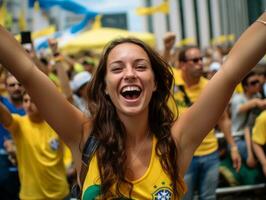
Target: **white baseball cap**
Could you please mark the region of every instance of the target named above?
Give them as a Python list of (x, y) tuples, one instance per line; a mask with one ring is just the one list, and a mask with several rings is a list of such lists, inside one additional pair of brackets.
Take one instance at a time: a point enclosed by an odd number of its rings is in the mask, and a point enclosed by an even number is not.
[(212, 62), (209, 67), (209, 70), (210, 72), (217, 71), (221, 68), (221, 64), (218, 62)]
[(74, 76), (72, 81), (70, 83), (71, 89), (75, 92), (77, 92), (81, 87), (82, 86), (87, 83), (91, 80), (92, 76), (89, 72), (85, 71), (81, 72), (80, 72)]

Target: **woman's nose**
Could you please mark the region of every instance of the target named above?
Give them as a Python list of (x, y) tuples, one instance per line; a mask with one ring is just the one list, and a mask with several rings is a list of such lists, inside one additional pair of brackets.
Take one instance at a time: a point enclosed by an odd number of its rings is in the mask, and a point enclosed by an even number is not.
[(135, 72), (134, 69), (130, 68), (132, 69), (128, 69), (126, 70), (123, 78), (126, 80), (135, 80), (136, 78), (137, 77)]

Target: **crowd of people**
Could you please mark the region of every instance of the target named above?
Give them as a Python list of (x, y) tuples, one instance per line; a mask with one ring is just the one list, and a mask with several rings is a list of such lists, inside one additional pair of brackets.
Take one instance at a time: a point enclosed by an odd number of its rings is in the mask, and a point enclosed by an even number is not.
[[(176, 39), (174, 33), (166, 33), (164, 39), (164, 52), (158, 52), (136, 38), (121, 38), (110, 42), (100, 55), (90, 51), (72, 55), (66, 55), (59, 51), (57, 39), (48, 39), (49, 51), (37, 55), (33, 48), (25, 50), (4, 28), (0, 27), (0, 61), (1, 65), (0, 88), (0, 191), (1, 199), (40, 199), (71, 199), (71, 186), (76, 185), (76, 195), (83, 199), (111, 199), (115, 198), (138, 199), (177, 199), (192, 200), (196, 195), (201, 199), (216, 199), (216, 191), (221, 175), (228, 179), (228, 185), (248, 183), (241, 181), (241, 177), (249, 177), (250, 184), (266, 181), (266, 110), (266, 96), (265, 62), (261, 67), (257, 64), (266, 53), (266, 12), (243, 33), (243, 34), (230, 50), (219, 47), (211, 47), (205, 50), (194, 45), (175, 48)], [(222, 156), (221, 144), (217, 137), (217, 132), (223, 132), (226, 143)], [(225, 168), (231, 172), (229, 179), (227, 173), (223, 173)], [(91, 142), (95, 148), (90, 156)]]
[[(194, 199), (196, 190), (199, 199), (215, 199), (217, 189), (221, 176), (227, 180), (227, 186), (232, 186), (244, 184), (254, 184), (263, 182), (262, 174), (259, 165), (257, 165), (256, 156), (252, 147), (251, 133), (257, 116), (266, 108), (266, 102), (264, 93), (265, 81), (265, 64), (258, 65), (244, 77), (241, 82), (236, 88), (226, 109), (217, 122), (217, 126), (205, 137), (201, 144), (196, 150), (191, 163), (185, 175), (185, 181), (189, 191), (185, 194), (184, 199)], [(175, 81), (173, 88), (174, 101), (169, 104), (173, 107), (178, 106), (179, 116), (198, 99), (204, 88), (217, 71), (221, 70), (222, 65), (226, 58), (228, 50), (224, 47), (216, 47), (205, 50), (205, 52), (196, 46), (187, 46), (177, 50), (173, 49), (175, 42), (175, 35), (172, 33), (166, 33), (164, 40), (164, 50), (163, 55), (169, 60), (173, 67), (172, 69)], [(223, 153), (223, 146), (217, 137), (219, 132), (223, 133), (226, 144), (226, 148), (227, 152)], [(220, 159), (224, 160), (225, 155), (229, 158), (229, 166), (226, 173), (221, 165)], [(246, 167), (247, 171), (239, 170)], [(250, 181), (241, 181), (241, 178), (245, 179)], [(234, 176), (237, 172), (238, 176)]]

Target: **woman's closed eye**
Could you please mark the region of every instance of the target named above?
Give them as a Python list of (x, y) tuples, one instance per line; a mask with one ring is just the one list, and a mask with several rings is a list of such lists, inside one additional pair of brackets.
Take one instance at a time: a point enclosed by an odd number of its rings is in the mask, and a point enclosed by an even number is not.
[(123, 67), (121, 66), (112, 66), (111, 68), (111, 72), (116, 73), (120, 73), (123, 69)]
[(136, 70), (141, 71), (145, 71), (147, 68), (148, 67), (144, 64), (139, 64), (136, 66)]
[(145, 71), (149, 66), (149, 64), (145, 61), (141, 60), (137, 62), (136, 61), (135, 66), (136, 70), (141, 71)]

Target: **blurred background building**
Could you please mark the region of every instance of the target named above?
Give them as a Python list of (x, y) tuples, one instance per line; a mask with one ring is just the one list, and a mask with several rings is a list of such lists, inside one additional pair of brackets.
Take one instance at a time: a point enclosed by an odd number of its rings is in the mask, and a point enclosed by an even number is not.
[[(255, 20), (266, 8), (266, 0), (130, 0), (126, 1), (122, 0), (88, 0), (84, 1), (80, 0), (73, 1), (95, 12), (101, 14), (101, 23), (103, 27), (113, 27), (140, 32), (152, 32), (155, 36), (158, 50), (162, 48), (162, 38), (167, 31), (171, 31), (176, 33), (178, 41), (198, 43), (202, 48), (208, 46), (216, 40), (233, 40), (237, 38), (249, 24)], [(0, 23), (4, 24), (12, 33), (16, 34), (23, 30), (37, 31), (54, 24), (57, 31), (63, 31), (84, 19), (84, 15), (71, 12), (71, 10), (66, 10), (59, 6), (54, 6), (49, 9), (43, 9), (35, 0), (0, 0), (1, 9), (0, 12)], [(86, 27), (88, 30), (93, 19), (91, 19)], [(29, 7), (29, 3), (35, 3), (34, 7)], [(45, 2), (52, 2), (51, 0)]]

